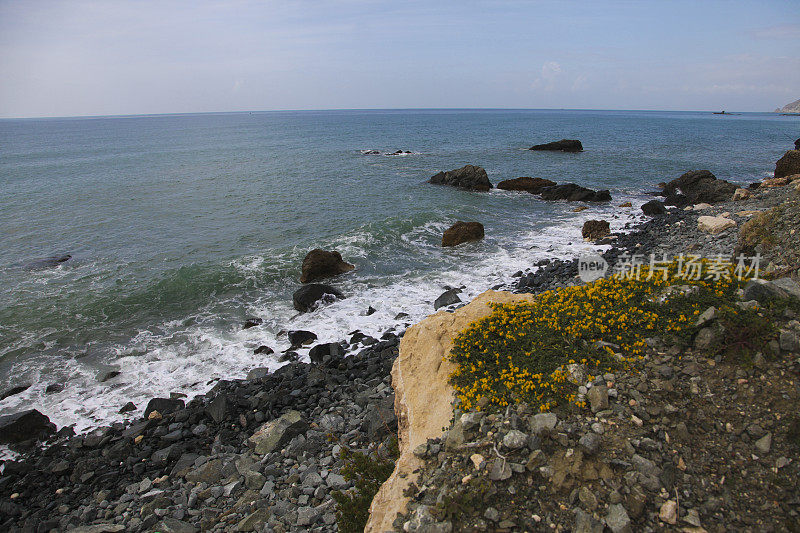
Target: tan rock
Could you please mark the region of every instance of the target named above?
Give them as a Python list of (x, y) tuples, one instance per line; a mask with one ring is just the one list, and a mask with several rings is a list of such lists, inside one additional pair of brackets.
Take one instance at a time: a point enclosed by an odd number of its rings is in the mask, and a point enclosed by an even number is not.
[(581, 212), (589, 208), (586, 206), (578, 206), (571, 211), (574, 212)]
[(698, 203), (700, 204), (695, 204), (693, 208), (695, 210), (703, 210), (711, 208), (713, 206), (707, 203)]
[(793, 174), (793, 175), (786, 176), (790, 183), (792, 183), (798, 180), (800, 180), (800, 174)]
[(698, 229), (701, 231), (713, 234), (719, 233), (729, 228), (736, 226), (736, 222), (731, 219), (723, 217), (703, 216), (698, 218)]
[(447, 381), (455, 368), (452, 363), (444, 359), (452, 347), (453, 338), (473, 322), (491, 314), (490, 302), (501, 303), (532, 301), (534, 295), (524, 294), (516, 295), (508, 292), (486, 291), (467, 305), (451, 313), (440, 311), (408, 329), (401, 341), (399, 355), (392, 368), (392, 382), (395, 389), (395, 410), (398, 420), (398, 435), (400, 454), (391, 477), (381, 486), (370, 507), (370, 517), (364, 532), (381, 533), (392, 529), (392, 523), (398, 513), (405, 512), (408, 499), (402, 493), (419, 476), (413, 472), (422, 465), (422, 460), (413, 454), (413, 450), (428, 439), (441, 436), (443, 427), (448, 427), (452, 416), (452, 403), (454, 399), (454, 391)]
[(733, 196), (732, 200), (735, 201), (739, 201), (744, 200), (750, 197), (750, 193), (747, 189), (741, 188), (737, 188), (734, 193)]
[(749, 217), (757, 214), (761, 212), (762, 211), (756, 210), (745, 210), (734, 213), (738, 216), (745, 217)]
[(630, 202), (625, 202), (621, 204), (620, 203), (619, 207), (632, 207), (632, 203)]
[(772, 178), (764, 179), (761, 183), (760, 188), (771, 188), (784, 186), (790, 183), (788, 177), (776, 177)]

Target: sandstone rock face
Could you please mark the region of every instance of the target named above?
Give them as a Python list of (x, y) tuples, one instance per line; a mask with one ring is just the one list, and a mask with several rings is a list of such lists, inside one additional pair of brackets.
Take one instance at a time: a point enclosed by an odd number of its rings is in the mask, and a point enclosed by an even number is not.
[(490, 302), (505, 303), (531, 301), (534, 295), (492, 291), (486, 291), (469, 304), (451, 313), (440, 311), (407, 330), (400, 344), (400, 353), (392, 368), (392, 383), (395, 389), (395, 411), (398, 421), (398, 434), (400, 455), (392, 475), (381, 487), (370, 506), (370, 518), (364, 532), (378, 533), (393, 530), (392, 523), (398, 512), (404, 512), (408, 501), (402, 492), (418, 477), (413, 471), (421, 466), (423, 460), (413, 455), (413, 450), (428, 439), (441, 436), (443, 427), (448, 427), (452, 414), (453, 389), (447, 381), (455, 368), (453, 364), (443, 359), (452, 347), (453, 338), (473, 322), (491, 314)]
[(543, 187), (553, 186), (558, 183), (548, 179), (525, 177), (518, 177), (520, 178), (506, 180), (499, 182), (496, 188), (504, 190), (523, 191), (533, 194), (539, 194)]
[(458, 221), (443, 233), (441, 246), (445, 247), (449, 247), (471, 241), (483, 239), (485, 234), (483, 225), (478, 222), (468, 222)]
[(608, 221), (600, 220), (587, 220), (582, 227), (582, 235), (584, 239), (594, 241), (602, 238), (610, 234), (610, 226)]
[(301, 283), (306, 283), (325, 278), (336, 276), (354, 269), (354, 265), (344, 262), (340, 254), (335, 251), (327, 251), (319, 249), (314, 249), (307, 254), (302, 263)]
[(578, 152), (583, 151), (582, 143), (578, 140), (563, 139), (561, 140), (548, 143), (535, 145), (530, 148), (530, 150), (539, 151), (551, 151), (574, 152)]
[(733, 201), (739, 201), (744, 200), (750, 197), (750, 193), (747, 189), (741, 188), (737, 188), (734, 193), (733, 197), (732, 198)]
[(698, 229), (705, 232), (715, 234), (719, 233), (725, 230), (736, 226), (736, 222), (731, 219), (723, 217), (703, 216), (698, 217)]
[(485, 192), (492, 188), (486, 172), (482, 167), (471, 165), (465, 165), (464, 167), (446, 172), (441, 172), (433, 176), (429, 179), (429, 183), (442, 185), (446, 185), (468, 190)]

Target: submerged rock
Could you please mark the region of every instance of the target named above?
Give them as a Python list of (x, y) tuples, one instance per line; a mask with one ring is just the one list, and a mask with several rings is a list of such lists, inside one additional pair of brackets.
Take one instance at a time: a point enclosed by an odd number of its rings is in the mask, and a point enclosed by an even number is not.
[(582, 143), (578, 140), (563, 139), (561, 140), (532, 146), (529, 150), (540, 151), (551, 151), (574, 152), (579, 152), (583, 151)]
[(572, 183), (545, 187), (541, 189), (541, 198), (545, 200), (556, 200), (579, 201), (598, 202), (609, 201), (612, 199), (608, 190), (595, 191)]
[(491, 189), (492, 185), (485, 170), (481, 167), (472, 165), (465, 165), (464, 167), (446, 172), (440, 172), (429, 179), (429, 183), (434, 184), (445, 185), (473, 191), (485, 192)]
[(28, 384), (24, 384), (26, 385), (21, 385), (15, 386), (7, 390), (0, 395), (0, 401), (1, 401), (9, 397), (23, 392), (28, 389), (32, 385)]
[(502, 190), (521, 191), (527, 192), (533, 194), (539, 194), (544, 187), (547, 187), (557, 185), (557, 183), (549, 179), (525, 177), (520, 177), (514, 179), (504, 180), (498, 183), (497, 188)]
[(26, 265), (26, 268), (30, 270), (38, 270), (56, 267), (72, 258), (72, 256), (68, 254), (52, 256), (32, 261)]
[(338, 299), (344, 299), (344, 295), (336, 289), (328, 285), (322, 284), (310, 284), (302, 287), (293, 293), (293, 305), (296, 310), (302, 312), (309, 312), (315, 310), (318, 306), (320, 301), (332, 301)]
[(442, 238), (442, 247), (452, 247), (467, 242), (479, 240), (483, 239), (485, 234), (483, 225), (478, 222), (468, 222), (458, 221), (444, 232)]
[(300, 283), (307, 283), (322, 279), (339, 275), (346, 272), (354, 270), (355, 266), (344, 261), (339, 252), (314, 249), (307, 254), (302, 262)]
[(303, 345), (308, 344), (312, 342), (317, 339), (317, 335), (312, 332), (304, 330), (292, 330), (287, 333), (288, 339), (292, 348), (297, 348)]

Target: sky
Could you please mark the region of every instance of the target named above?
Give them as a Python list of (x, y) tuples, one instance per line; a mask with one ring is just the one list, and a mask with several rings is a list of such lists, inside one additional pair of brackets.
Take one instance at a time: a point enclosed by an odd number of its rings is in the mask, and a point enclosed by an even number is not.
[(424, 0), (252, 1), (0, 0), (0, 117), (72, 116), (310, 109), (423, 108), (541, 108), (769, 111), (800, 98), (800, 0), (722, 1), (620, 1)]

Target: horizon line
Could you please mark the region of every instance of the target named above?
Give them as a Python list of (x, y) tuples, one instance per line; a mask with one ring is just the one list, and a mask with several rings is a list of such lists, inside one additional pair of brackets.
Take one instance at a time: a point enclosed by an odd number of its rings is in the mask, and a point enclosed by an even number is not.
[[(163, 117), (176, 116), (199, 115), (250, 114), (258, 113), (313, 112), (383, 111), (605, 111), (638, 112), (711, 113), (719, 113), (718, 111), (699, 109), (687, 109), (683, 110), (667, 109), (633, 109), (611, 108), (531, 108), (509, 107), (435, 107), (379, 108), (330, 108), (308, 109), (277, 109), (255, 110), (225, 111), (168, 112), (162, 113), (140, 113), (99, 115), (8, 116), (0, 118), (0, 120), (43, 120), (76, 119), (129, 118)], [(778, 111), (735, 111), (722, 110), (726, 114), (760, 113), (767, 114), (784, 115)], [(788, 114), (792, 116), (797, 114)]]

